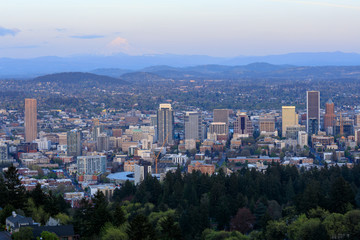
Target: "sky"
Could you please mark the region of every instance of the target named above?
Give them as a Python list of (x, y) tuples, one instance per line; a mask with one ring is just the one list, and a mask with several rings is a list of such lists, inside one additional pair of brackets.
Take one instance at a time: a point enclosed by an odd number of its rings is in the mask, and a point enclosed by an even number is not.
[(0, 57), (19, 58), (28, 58), (46, 56), (110, 55), (122, 53), (133, 55), (154, 54), (167, 54), (206, 55), (224, 57), (269, 55), (296, 52), (328, 52), (339, 51), (360, 53), (360, 0), (354, 0), (205, 0), (30, 0), (0, 0)]

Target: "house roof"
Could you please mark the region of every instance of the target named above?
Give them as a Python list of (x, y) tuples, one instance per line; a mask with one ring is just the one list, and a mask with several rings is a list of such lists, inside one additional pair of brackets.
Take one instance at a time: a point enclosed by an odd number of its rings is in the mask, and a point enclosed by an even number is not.
[(15, 216), (13, 215), (5, 219), (8, 221), (16, 225), (17, 224), (21, 224), (28, 223), (30, 226), (33, 222), (33, 219), (30, 217), (26, 217), (16, 214)]
[(75, 235), (73, 225), (63, 225), (59, 226), (45, 226), (33, 227), (33, 234), (35, 238), (38, 237), (40, 237), (42, 232), (45, 231), (51, 232), (56, 234), (56, 235), (60, 237), (73, 236)]

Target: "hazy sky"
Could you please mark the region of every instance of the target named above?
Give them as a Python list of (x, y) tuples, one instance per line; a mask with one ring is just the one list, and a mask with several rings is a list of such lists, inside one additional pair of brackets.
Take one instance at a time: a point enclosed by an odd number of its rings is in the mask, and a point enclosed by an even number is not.
[(354, 0), (298, 0), (161, 0), (0, 0), (0, 57), (70, 56), (68, 55), (128, 53), (134, 55), (160, 53), (187, 54), (202, 54), (214, 56), (262, 55), (294, 52), (312, 52), (329, 51), (360, 52), (360, 0)]

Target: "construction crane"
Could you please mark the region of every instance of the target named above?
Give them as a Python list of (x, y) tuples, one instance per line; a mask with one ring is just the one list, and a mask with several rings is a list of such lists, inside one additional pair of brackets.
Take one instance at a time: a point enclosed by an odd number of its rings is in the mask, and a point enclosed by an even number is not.
[(166, 136), (165, 140), (164, 141), (160, 150), (155, 159), (155, 164), (156, 174), (158, 174), (158, 169), (157, 165), (159, 156), (160, 156), (161, 152), (165, 145), (167, 141), (167, 139), (169, 135), (169, 132)]

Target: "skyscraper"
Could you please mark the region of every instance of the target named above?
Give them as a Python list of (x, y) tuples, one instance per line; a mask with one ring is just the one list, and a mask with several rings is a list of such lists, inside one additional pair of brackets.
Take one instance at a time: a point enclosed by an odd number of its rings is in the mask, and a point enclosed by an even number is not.
[(221, 122), (225, 123), (227, 128), (227, 132), (228, 132), (229, 126), (229, 109), (214, 109), (213, 112), (213, 122)]
[(70, 131), (67, 134), (67, 155), (70, 156), (81, 156), (82, 154), (82, 150), (81, 135), (81, 131), (75, 129)]
[(79, 175), (91, 175), (103, 173), (106, 171), (106, 156), (103, 156), (98, 155), (94, 156), (79, 156), (77, 159), (77, 170)]
[(202, 121), (201, 113), (197, 112), (186, 112), (184, 117), (185, 135), (185, 140), (193, 139), (196, 140), (203, 140), (202, 138), (203, 134)]
[(326, 105), (324, 119), (324, 129), (325, 129), (327, 133), (333, 132), (332, 129), (335, 125), (336, 122), (335, 121), (336, 116), (334, 112), (334, 103), (329, 99), (327, 103), (326, 101)]
[(292, 126), (297, 125), (298, 123), (298, 115), (297, 115), (295, 110), (295, 106), (282, 106), (282, 136), (285, 137), (286, 137), (286, 128)]
[(246, 134), (250, 136), (252, 136), (254, 128), (253, 130), (253, 127), (252, 122), (247, 114), (243, 112), (239, 112), (238, 111), (236, 120), (234, 123), (234, 134), (239, 134), (241, 135)]
[[(174, 112), (173, 112), (171, 104), (160, 104), (157, 114), (157, 123), (158, 143), (162, 144), (166, 141), (165, 145), (166, 144), (173, 144), (174, 142), (174, 130), (173, 126), (174, 122)], [(166, 139), (167, 136), (167, 141)]]
[(30, 142), (34, 141), (37, 137), (37, 103), (36, 99), (25, 99), (25, 138), (26, 142)]
[(317, 134), (317, 133), (320, 129), (320, 92), (318, 91), (307, 91), (307, 132), (310, 134)]
[(260, 134), (262, 132), (275, 132), (275, 118), (272, 116), (262, 115), (264, 116), (260, 116), (259, 123)]

